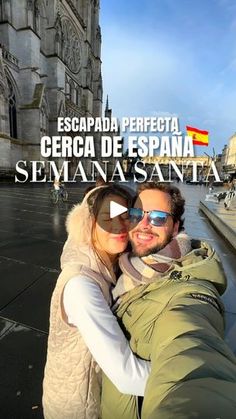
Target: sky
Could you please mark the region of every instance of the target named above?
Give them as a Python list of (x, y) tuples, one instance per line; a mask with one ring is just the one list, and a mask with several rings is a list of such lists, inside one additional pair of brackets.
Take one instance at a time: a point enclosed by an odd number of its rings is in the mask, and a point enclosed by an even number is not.
[(113, 112), (113, 116), (120, 118), (124, 116), (178, 116), (181, 129), (184, 133), (186, 125), (209, 131), (209, 147), (197, 147), (196, 154), (201, 155), (204, 151), (211, 155), (214, 147), (216, 153), (220, 153), (236, 130), (236, 0), (230, 0), (113, 0), (101, 0), (100, 9), (100, 23), (102, 31), (102, 66), (104, 101), (105, 105), (107, 93), (109, 97), (109, 104)]

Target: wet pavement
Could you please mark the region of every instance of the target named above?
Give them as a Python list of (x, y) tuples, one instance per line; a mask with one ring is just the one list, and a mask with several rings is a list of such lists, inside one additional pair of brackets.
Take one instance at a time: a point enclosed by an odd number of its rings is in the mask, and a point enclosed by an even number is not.
[[(64, 224), (66, 216), (72, 205), (80, 201), (83, 193), (82, 188), (74, 187), (67, 187), (69, 194), (69, 203), (60, 202), (56, 207), (50, 200), (50, 187), (45, 185), (29, 186), (13, 185), (0, 185), (1, 212), (0, 225), (1, 244), (0, 249), (0, 268), (1, 278), (0, 307), (0, 335), (1, 339), (0, 348), (0, 385), (1, 391), (0, 400), (1, 412), (0, 416), (4, 419), (26, 419), (43, 417), (41, 403), (42, 392), (41, 388), (46, 354), (46, 349), (50, 299), (59, 271), (60, 256), (66, 236)], [(235, 277), (236, 267), (236, 260), (235, 253), (218, 233), (203, 214), (198, 211), (200, 199), (204, 199), (207, 189), (203, 186), (179, 185), (186, 199), (186, 208), (185, 223), (187, 232), (193, 237), (208, 240), (220, 255), (228, 278), (228, 288), (223, 297), (226, 309), (226, 340), (236, 353), (236, 281)]]
[(218, 201), (213, 192), (207, 196), (205, 200), (200, 202), (200, 208), (207, 217), (215, 227), (220, 234), (226, 239), (236, 252), (236, 197), (233, 198), (229, 207), (225, 208), (224, 200)]
[(42, 394), (42, 381), (46, 355), (47, 335), (49, 323), (49, 309), (51, 296), (59, 271), (59, 260), (66, 234), (64, 225), (66, 215), (73, 204), (79, 202), (82, 197), (82, 190), (71, 190), (69, 203), (60, 203), (54, 207), (50, 200), (50, 188), (45, 186), (37, 187), (31, 187), (15, 185), (0, 185), (1, 212), (0, 227), (1, 242), (0, 249), (0, 265), (1, 281), (0, 304), (0, 335), (1, 339), (0, 350), (0, 386), (1, 390), (0, 401), (0, 417), (4, 419), (18, 419), (43, 418), (41, 402)]
[[(186, 199), (185, 227), (187, 232), (193, 237), (206, 240), (214, 247), (221, 259), (227, 278), (228, 285), (226, 291), (222, 297), (225, 307), (225, 318), (226, 322), (225, 335), (225, 339), (235, 354), (236, 354), (236, 273), (236, 252), (218, 232), (214, 225), (211, 224), (206, 216), (199, 209), (200, 205), (200, 201), (205, 202), (205, 197), (208, 193), (208, 188), (203, 185), (198, 185), (194, 186), (179, 183), (178, 185)], [(232, 207), (231, 211), (223, 211), (227, 212), (229, 218), (235, 217), (236, 212), (236, 208)], [(222, 202), (218, 208), (223, 207), (223, 202)]]

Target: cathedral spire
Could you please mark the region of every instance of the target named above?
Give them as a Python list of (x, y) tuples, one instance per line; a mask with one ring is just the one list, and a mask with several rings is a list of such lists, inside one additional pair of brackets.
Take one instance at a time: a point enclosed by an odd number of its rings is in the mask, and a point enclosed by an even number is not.
[(105, 112), (108, 112), (109, 108), (109, 103), (108, 96), (107, 94), (106, 105)]
[(112, 114), (112, 110), (110, 108), (109, 110), (109, 105), (108, 94), (107, 97), (106, 102), (105, 113), (105, 117), (111, 118)]

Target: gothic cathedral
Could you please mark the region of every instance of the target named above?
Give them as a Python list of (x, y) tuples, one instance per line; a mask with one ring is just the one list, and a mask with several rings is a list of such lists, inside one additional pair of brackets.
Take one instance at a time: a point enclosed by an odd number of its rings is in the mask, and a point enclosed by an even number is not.
[(101, 32), (99, 24), (99, 0), (0, 0), (0, 175), (9, 173), (13, 171), (18, 160), (41, 160), (40, 149), (40, 138), (44, 135), (57, 135), (57, 117), (62, 116), (76, 117), (85, 116), (101, 116), (102, 110), (101, 42)]

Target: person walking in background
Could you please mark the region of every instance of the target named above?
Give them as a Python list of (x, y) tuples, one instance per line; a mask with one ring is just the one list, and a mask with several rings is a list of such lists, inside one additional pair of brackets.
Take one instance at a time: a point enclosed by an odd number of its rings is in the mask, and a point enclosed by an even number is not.
[(55, 178), (54, 181), (53, 186), (54, 190), (58, 192), (59, 194), (60, 188), (60, 178)]

